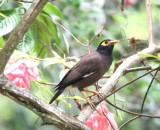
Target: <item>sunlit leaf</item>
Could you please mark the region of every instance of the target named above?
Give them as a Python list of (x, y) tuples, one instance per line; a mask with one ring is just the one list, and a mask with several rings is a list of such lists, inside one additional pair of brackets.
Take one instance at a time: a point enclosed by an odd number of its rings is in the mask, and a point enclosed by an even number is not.
[[(72, 66), (76, 64), (75, 63), (74, 61), (67, 61), (64, 59), (60, 57), (56, 57), (52, 58), (45, 58), (45, 61), (43, 63), (43, 67), (45, 67), (55, 64), (59, 63), (57, 64), (62, 64), (67, 67), (69, 68), (74, 67)], [(72, 59), (77, 59), (76, 61), (77, 63), (78, 59), (74, 57), (70, 57), (71, 60)], [(67, 57), (68, 58), (69, 60), (69, 57)]]
[(157, 57), (160, 61), (160, 53), (158, 53)]
[(141, 56), (153, 58), (158, 58), (155, 56), (150, 54), (146, 54), (138, 53), (138, 56)]
[(31, 5), (31, 3), (23, 2), (19, 2), (22, 6), (24, 8), (27, 10), (28, 10)]
[(25, 34), (21, 40), (18, 46), (18, 49), (26, 53), (29, 53), (32, 49), (33, 51), (34, 45), (36, 42), (36, 32), (34, 26), (31, 26), (31, 27)]
[(70, 97), (67, 96), (63, 98), (72, 99), (73, 99), (85, 101), (86, 100), (79, 96), (74, 96)]
[(13, 9), (15, 10), (11, 10), (1, 11), (1, 14), (5, 15), (6, 17), (5, 16), (2, 20), (1, 18), (0, 25), (0, 36), (3, 36), (9, 33), (13, 30), (20, 20), (19, 15), (17, 9)]
[(4, 44), (4, 41), (2, 37), (0, 37), (0, 48), (2, 48)]
[(73, 106), (71, 104), (64, 100), (65, 96), (63, 94), (61, 95), (55, 100), (63, 102), (65, 104), (66, 108), (71, 108)]
[(0, 12), (0, 16), (5, 17), (3, 18), (7, 18), (7, 16), (1, 13)]
[(64, 17), (62, 15), (62, 14), (57, 7), (52, 4), (48, 2), (44, 7), (43, 10), (44, 11), (48, 14), (54, 14), (60, 18)]
[(48, 30), (48, 31), (50, 34), (51, 40), (53, 37), (53, 39), (56, 43), (56, 44), (60, 45), (60, 39), (58, 35), (58, 31), (56, 26), (48, 15), (44, 14), (40, 14), (41, 20), (43, 20), (43, 22), (46, 26)]
[(53, 58), (45, 58), (45, 61), (43, 63), (43, 67), (46, 67), (54, 64), (61, 63), (62, 63), (62, 60), (64, 59), (55, 57)]

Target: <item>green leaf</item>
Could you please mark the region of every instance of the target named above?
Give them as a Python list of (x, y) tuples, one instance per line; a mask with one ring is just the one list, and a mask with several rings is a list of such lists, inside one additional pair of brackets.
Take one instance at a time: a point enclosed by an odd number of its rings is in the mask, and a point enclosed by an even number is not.
[(63, 97), (69, 99), (73, 99), (85, 101), (86, 100), (79, 96), (74, 96), (70, 97)]
[(28, 53), (33, 50), (34, 46), (34, 45), (36, 42), (36, 31), (34, 26), (32, 25), (29, 29), (25, 34), (19, 44), (17, 48), (19, 49), (17, 50), (20, 50), (25, 53)]
[(138, 53), (138, 56), (142, 56), (146, 57), (157, 58), (156, 56), (150, 54), (146, 54)]
[[(45, 67), (56, 64), (62, 64), (68, 68), (70, 68), (74, 66), (75, 64), (75, 62), (73, 61), (68, 61), (68, 62), (64, 59), (60, 57), (56, 57), (52, 58), (45, 58), (45, 61), (43, 63), (43, 67)], [(77, 63), (77, 61), (80, 59), (73, 57), (69, 58), (69, 57), (66, 58), (71, 59), (75, 59)]]
[(16, 26), (20, 20), (19, 15), (17, 9), (12, 10), (2, 11), (0, 12), (4, 15), (8, 17), (6, 18), (1, 19), (0, 24), (0, 36), (3, 36), (11, 32)]
[(3, 48), (4, 44), (4, 41), (2, 37), (0, 37), (0, 48)]
[(63, 99), (65, 98), (64, 95), (61, 95), (55, 100), (63, 102), (67, 108), (71, 108), (72, 105)]
[(31, 4), (31, 3), (19, 2), (22, 6), (24, 8), (27, 10), (30, 8)]
[(43, 67), (47, 67), (47, 66), (59, 63), (62, 63), (62, 60), (64, 59), (55, 57), (53, 58), (45, 58), (45, 61), (43, 63)]
[(160, 53), (158, 53), (157, 56), (158, 60), (160, 60)]
[(151, 58), (155, 58), (159, 60), (160, 60), (160, 53), (156, 54), (158, 55), (156, 56), (150, 54), (146, 54), (138, 53), (139, 56), (150, 57)]
[(44, 20), (42, 16), (40, 15), (38, 15), (36, 21), (35, 19), (34, 25), (35, 23), (37, 27), (37, 31), (41, 31), (39, 32), (44, 34), (42, 36), (44, 37), (45, 35), (45, 37), (50, 35), (50, 32), (48, 26), (46, 25)]
[(63, 18), (62, 14), (57, 7), (48, 2), (44, 7), (43, 10), (44, 11), (48, 14), (51, 15), (49, 14), (54, 14), (60, 18)]
[(7, 16), (1, 13), (0, 12), (0, 16), (5, 17), (3, 18), (7, 18)]
[(40, 15), (42, 18), (44, 23), (47, 27), (50, 34), (51, 38), (55, 38), (54, 39), (56, 43), (56, 44), (60, 45), (60, 39), (58, 35), (58, 31), (56, 26), (53, 22), (52, 20), (48, 15), (44, 14), (40, 14)]

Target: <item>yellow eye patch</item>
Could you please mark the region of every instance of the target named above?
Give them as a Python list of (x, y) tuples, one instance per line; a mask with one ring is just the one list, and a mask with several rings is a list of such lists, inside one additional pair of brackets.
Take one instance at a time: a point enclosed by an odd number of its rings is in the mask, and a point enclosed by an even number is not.
[(106, 43), (105, 41), (100, 45), (103, 46), (107, 46), (111, 43), (110, 42)]
[(102, 46), (109, 46), (111, 44), (116, 44), (120, 42), (119, 40), (114, 40), (112, 41), (106, 41), (108, 42), (104, 41), (101, 45)]

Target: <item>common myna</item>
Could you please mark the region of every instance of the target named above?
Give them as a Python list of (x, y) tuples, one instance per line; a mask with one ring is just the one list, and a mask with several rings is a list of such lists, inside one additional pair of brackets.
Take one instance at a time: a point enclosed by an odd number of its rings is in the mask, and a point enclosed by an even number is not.
[[(54, 96), (49, 103), (51, 104), (68, 86), (72, 85), (73, 87), (77, 87), (88, 103), (91, 105), (92, 103), (86, 96), (84, 92), (84, 91), (88, 92), (92, 92), (92, 91), (89, 90), (85, 90), (84, 88), (94, 84), (95, 83), (101, 78), (110, 67), (112, 63), (112, 53), (114, 45), (115, 44), (119, 42), (118, 40), (112, 40), (106, 39), (108, 40), (103, 40), (98, 47), (97, 50), (91, 52), (82, 57), (80, 61), (72, 68), (68, 71), (68, 72), (56, 87)], [(93, 92), (94, 93), (96, 93), (97, 92)]]

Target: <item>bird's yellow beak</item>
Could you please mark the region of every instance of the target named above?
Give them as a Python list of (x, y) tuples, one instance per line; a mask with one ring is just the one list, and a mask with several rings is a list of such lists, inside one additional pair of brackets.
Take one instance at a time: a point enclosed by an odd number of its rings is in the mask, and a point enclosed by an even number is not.
[(113, 40), (108, 42), (110, 43), (108, 44), (116, 44), (120, 42), (119, 40)]

